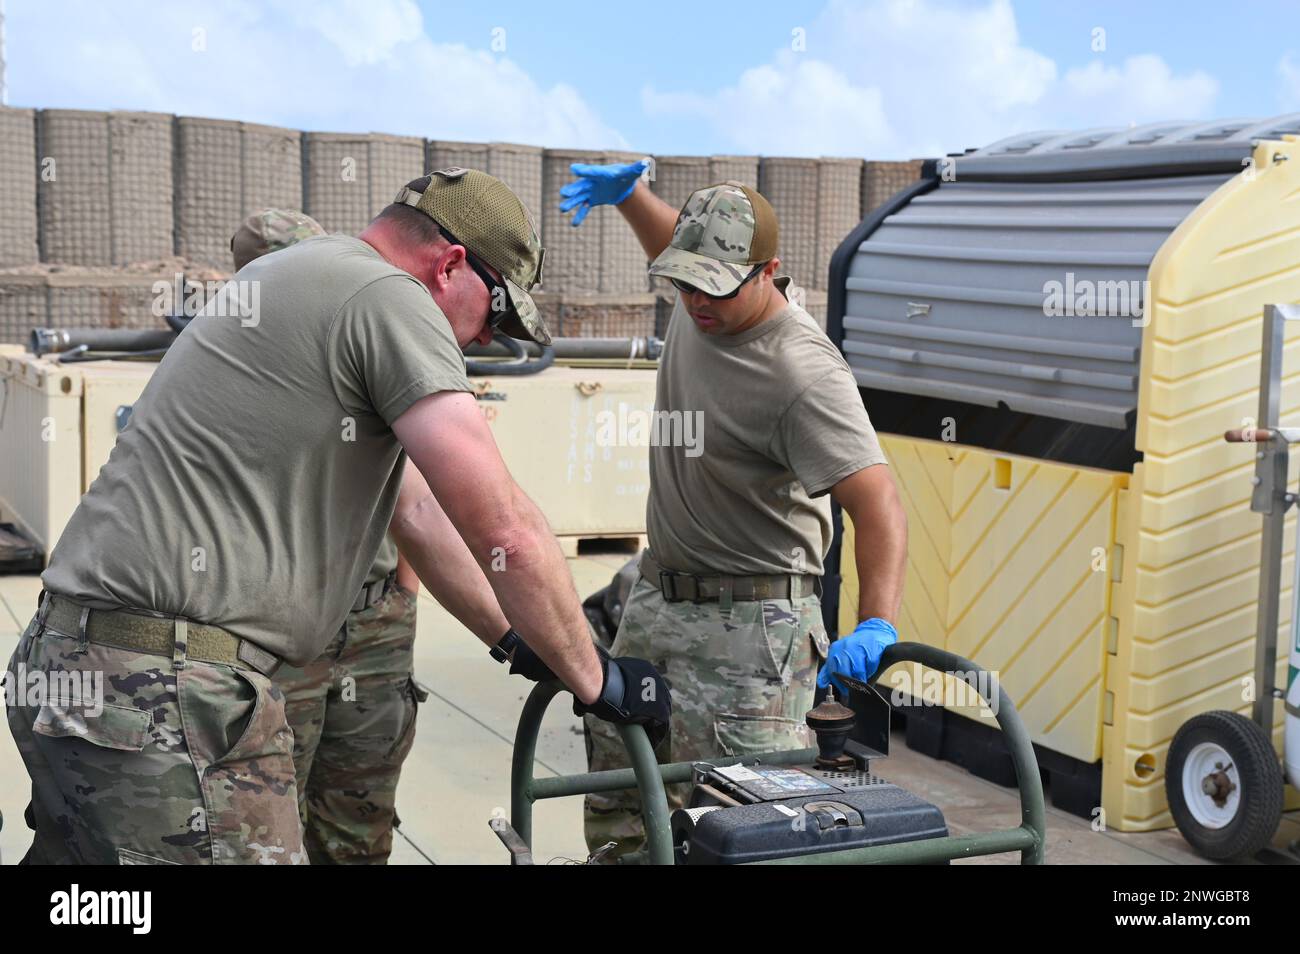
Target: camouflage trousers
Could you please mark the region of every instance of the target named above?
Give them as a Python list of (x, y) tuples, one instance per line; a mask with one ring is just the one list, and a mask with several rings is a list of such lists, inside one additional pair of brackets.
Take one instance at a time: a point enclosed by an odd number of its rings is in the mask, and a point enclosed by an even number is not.
[[(25, 862), (39, 864), (306, 864), (296, 803), (291, 733), (285, 721), (284, 698), (273, 682), (257, 671), (188, 659), (182, 639), (171, 658), (88, 642), (40, 623), (39, 615), (28, 625), (10, 661), (6, 681), (13, 694), (7, 720), (33, 784), (27, 820), (35, 835)], [(43, 685), (42, 698), (31, 690)]]
[(385, 864), (389, 858), (396, 819), (395, 798), (402, 764), (413, 745), (417, 705), (424, 693), (412, 682), (413, 646), (416, 629), (416, 597), (395, 585), (373, 607), (350, 614), (341, 630), (320, 657), (302, 669), (282, 668), (275, 680), (285, 695), (287, 720), (293, 731), (293, 755), (306, 849), (313, 864)]
[[(717, 602), (667, 602), (655, 586), (639, 578), (629, 596), (611, 653), (639, 657), (652, 662), (671, 684), (673, 708), (669, 733), (655, 751), (660, 764), (806, 747), (814, 743), (803, 719), (813, 700), (818, 666), (826, 654), (828, 643), (817, 595), (795, 600), (737, 601), (725, 615)], [(587, 795), (585, 803), (585, 837), (591, 851), (613, 840), (618, 846), (607, 859), (641, 848), (645, 836), (636, 790)], [(614, 725), (588, 716), (586, 722), (590, 771), (627, 767), (628, 760)], [(684, 806), (691, 787), (686, 783), (666, 787), (670, 810)]]

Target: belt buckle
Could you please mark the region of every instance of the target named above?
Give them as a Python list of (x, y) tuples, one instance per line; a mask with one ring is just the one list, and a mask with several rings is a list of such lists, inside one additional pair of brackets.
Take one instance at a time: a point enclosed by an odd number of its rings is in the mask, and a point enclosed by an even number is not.
[(678, 601), (676, 594), (675, 578), (676, 574), (662, 569), (659, 572), (659, 580), (661, 593), (666, 601), (671, 602)]
[(283, 660), (268, 651), (245, 639), (240, 639), (236, 654), (238, 659), (268, 678), (272, 678), (281, 666)]

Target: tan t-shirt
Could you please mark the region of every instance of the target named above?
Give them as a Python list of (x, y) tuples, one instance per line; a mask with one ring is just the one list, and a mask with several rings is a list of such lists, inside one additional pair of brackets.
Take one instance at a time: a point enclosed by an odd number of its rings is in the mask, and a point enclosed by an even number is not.
[(316, 658), (340, 627), (377, 557), (396, 502), (405, 455), (389, 425), (415, 402), (433, 392), (469, 390), (464, 361), (449, 324), (423, 285), (356, 238), (326, 235), (255, 260), (235, 276), (246, 308), (259, 305), (250, 318), (219, 296), (184, 332), (161, 361), (108, 460), (74, 512), (42, 579), (48, 590), (103, 608), (133, 607), (220, 625), (299, 665)]
[[(829, 498), (824, 496), (835, 483), (859, 470), (886, 461), (848, 365), (810, 315), (793, 303), (778, 315), (736, 336), (705, 335), (696, 326), (678, 299), (671, 318), (657, 379), (656, 414), (660, 416), (651, 432), (650, 477), (647, 522), (650, 551), (664, 568), (699, 574), (759, 575), (801, 573), (820, 575), (831, 538)], [(785, 294), (788, 279), (777, 282)]]

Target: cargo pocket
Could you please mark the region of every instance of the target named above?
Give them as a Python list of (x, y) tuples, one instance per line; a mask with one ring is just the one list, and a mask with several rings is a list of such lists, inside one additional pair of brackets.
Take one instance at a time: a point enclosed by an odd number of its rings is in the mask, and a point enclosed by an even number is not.
[(773, 716), (718, 713), (714, 723), (715, 737), (720, 753), (729, 756), (741, 756), (808, 747), (809, 732), (805, 724), (795, 719)]
[(761, 674), (766, 676), (770, 684), (788, 687), (794, 674), (793, 664), (801, 633), (798, 616), (790, 611), (788, 602), (783, 600), (768, 600), (757, 604), (763, 645), (766, 650), (766, 666)]
[(141, 751), (146, 743), (151, 720), (149, 713), (136, 708), (105, 704), (97, 714), (88, 714), (85, 706), (48, 703), (41, 706), (32, 727), (33, 733), (50, 738), (63, 738), (80, 739), (103, 748), (135, 752)]
[(403, 691), (404, 707), (403, 725), (386, 757), (387, 762), (400, 764), (408, 754), (413, 744), (419, 705), (428, 699), (428, 693), (417, 684), (413, 676), (408, 679)]
[(216, 764), (239, 758), (259, 715), (259, 709), (262, 705), (262, 694), (257, 686), (243, 671), (231, 669), (239, 691), (230, 695), (225, 707), (214, 707), (212, 714), (219, 717), (221, 723), (216, 726), (218, 735), (213, 739), (214, 747), (220, 754), (212, 762)]

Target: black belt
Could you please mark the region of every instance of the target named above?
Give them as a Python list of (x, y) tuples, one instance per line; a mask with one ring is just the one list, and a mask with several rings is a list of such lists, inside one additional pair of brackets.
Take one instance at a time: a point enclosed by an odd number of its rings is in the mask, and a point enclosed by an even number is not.
[(380, 601), (396, 581), (396, 570), (389, 573), (385, 578), (362, 586), (351, 608), (351, 612), (360, 612), (372, 607)]
[(811, 575), (767, 575), (741, 576), (688, 574), (664, 569), (645, 551), (639, 565), (641, 576), (659, 589), (667, 602), (690, 601), (696, 602), (719, 601), (757, 601), (769, 599), (798, 599), (818, 594), (820, 577)]

